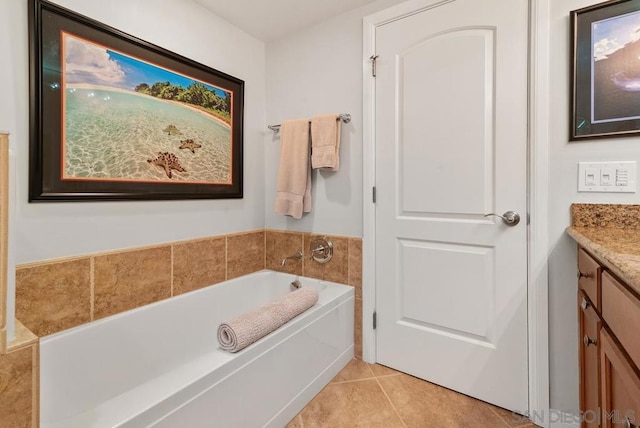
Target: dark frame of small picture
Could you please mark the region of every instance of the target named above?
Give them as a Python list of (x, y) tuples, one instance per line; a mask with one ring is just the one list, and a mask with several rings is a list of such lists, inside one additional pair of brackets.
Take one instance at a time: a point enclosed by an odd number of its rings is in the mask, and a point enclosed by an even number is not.
[(571, 12), (572, 50), (572, 100), (570, 136), (571, 141), (597, 138), (629, 136), (640, 132), (640, 64), (638, 60), (640, 50), (640, 0), (613, 0), (580, 9)]

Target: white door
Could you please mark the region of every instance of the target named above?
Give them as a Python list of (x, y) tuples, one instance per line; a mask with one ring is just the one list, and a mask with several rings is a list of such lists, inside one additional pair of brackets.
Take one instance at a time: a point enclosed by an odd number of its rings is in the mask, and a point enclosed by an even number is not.
[[(454, 0), (376, 28), (377, 75), (376, 80), (376, 212), (377, 362), (511, 410), (528, 410), (527, 321), (527, 227), (526, 223), (528, 0)], [(483, 217), (489, 213), (501, 214), (515, 210), (522, 218), (518, 225), (508, 225), (500, 217)]]

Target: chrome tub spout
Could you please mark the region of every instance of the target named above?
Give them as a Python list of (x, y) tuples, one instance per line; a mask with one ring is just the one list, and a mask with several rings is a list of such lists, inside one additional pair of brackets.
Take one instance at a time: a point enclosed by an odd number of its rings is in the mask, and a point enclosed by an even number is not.
[(297, 252), (296, 254), (286, 257), (281, 260), (281, 266), (285, 266), (286, 265), (286, 261), (290, 259), (299, 260), (303, 258), (303, 254), (301, 252)]

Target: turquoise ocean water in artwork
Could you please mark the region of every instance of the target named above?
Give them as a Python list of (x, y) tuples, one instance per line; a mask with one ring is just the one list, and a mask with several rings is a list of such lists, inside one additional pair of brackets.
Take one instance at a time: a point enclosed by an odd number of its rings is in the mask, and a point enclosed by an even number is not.
[[(182, 105), (139, 94), (97, 89), (80, 89), (66, 88), (66, 117), (65, 178), (87, 178), (180, 181), (193, 181), (215, 183), (231, 183), (231, 133), (229, 128), (203, 113)], [(170, 180), (161, 168), (146, 161), (157, 156), (159, 152), (168, 152), (176, 155), (186, 172), (174, 171)], [(179, 149), (181, 140), (191, 139), (203, 147), (195, 149), (195, 154), (188, 149)], [(163, 131), (170, 125), (174, 125), (181, 135), (171, 135)]]

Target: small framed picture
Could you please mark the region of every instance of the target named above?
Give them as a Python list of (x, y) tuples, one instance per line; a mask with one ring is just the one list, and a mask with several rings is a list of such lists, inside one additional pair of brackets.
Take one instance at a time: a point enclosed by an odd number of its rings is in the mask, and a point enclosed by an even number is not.
[(244, 81), (144, 41), (44, 0), (30, 0), (30, 201), (89, 201), (143, 199), (205, 199), (242, 197), (243, 95)]
[(625, 136), (640, 133), (640, 0), (615, 0), (598, 4), (571, 12), (573, 70), (572, 75), (572, 105), (570, 138), (572, 141), (592, 138)]

